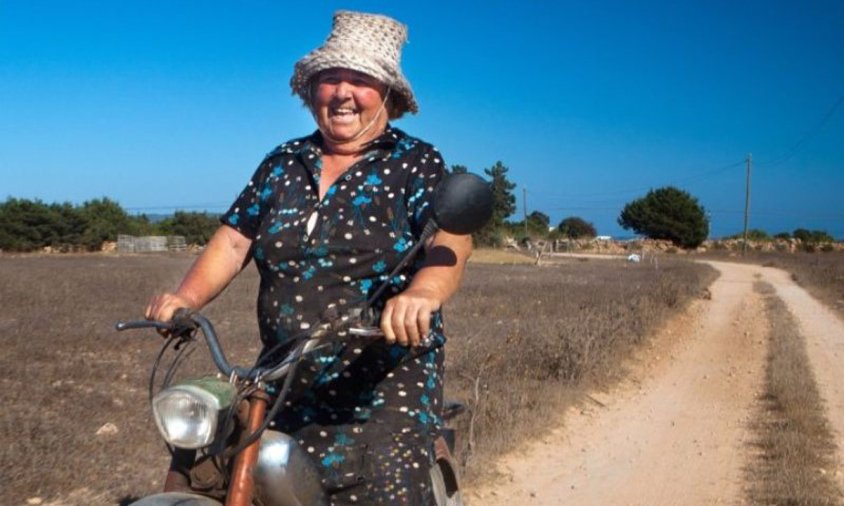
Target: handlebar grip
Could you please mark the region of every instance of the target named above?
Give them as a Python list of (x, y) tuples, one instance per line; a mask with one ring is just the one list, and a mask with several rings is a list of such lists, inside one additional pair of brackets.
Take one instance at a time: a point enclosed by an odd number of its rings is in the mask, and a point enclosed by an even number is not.
[(120, 331), (147, 328), (153, 328), (167, 330), (171, 330), (173, 327), (172, 323), (168, 322), (145, 320), (137, 320), (135, 321), (120, 321), (115, 324), (115, 330)]
[(361, 326), (359, 327), (350, 327), (348, 330), (349, 334), (358, 337), (384, 337), (383, 331), (378, 327)]
[(195, 330), (200, 326), (193, 318), (196, 313), (191, 308), (179, 308), (174, 313), (171, 319), (171, 333), (178, 335), (186, 334)]

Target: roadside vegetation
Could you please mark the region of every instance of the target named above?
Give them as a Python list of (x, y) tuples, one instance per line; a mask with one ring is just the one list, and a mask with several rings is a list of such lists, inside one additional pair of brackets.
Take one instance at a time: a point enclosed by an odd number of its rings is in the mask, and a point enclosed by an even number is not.
[(764, 257), (763, 265), (781, 268), (791, 273), (793, 279), (820, 300), (844, 317), (844, 251), (821, 253), (779, 254)]
[(759, 419), (754, 426), (756, 455), (747, 468), (748, 482), (747, 494), (750, 503), (778, 505), (840, 505), (844, 499), (836, 484), (835, 442), (825, 416), (824, 405), (817, 388), (806, 350), (806, 344), (786, 306), (776, 295), (773, 287), (766, 283), (757, 283), (755, 289), (765, 297), (767, 314), (770, 325), (769, 346), (762, 409)]
[(815, 297), (844, 317), (844, 251), (835, 250), (831, 251), (816, 250), (812, 253), (800, 251), (794, 253), (775, 251), (749, 251), (746, 256), (739, 256), (716, 250), (705, 255), (706, 258), (752, 263), (768, 267), (779, 268), (790, 273), (794, 281), (806, 289)]
[(104, 242), (116, 241), (119, 234), (138, 235), (177, 235), (184, 236), (188, 244), (204, 245), (219, 225), (216, 215), (206, 213), (177, 211), (171, 216), (156, 222), (151, 221), (146, 215), (130, 215), (117, 203), (107, 198), (89, 200), (78, 206), (67, 203), (47, 204), (38, 200), (8, 198), (5, 202), (0, 202), (0, 252), (29, 252), (47, 249), (60, 252), (100, 251)]
[[(154, 332), (119, 333), (112, 330), (116, 320), (139, 317), (148, 295), (175, 286), (194, 257), (187, 254), (91, 255), (5, 256), (0, 259), (0, 300), (4, 301), (0, 319), (0, 360), (3, 410), (0, 414), (0, 504), (24, 504), (29, 499), (83, 498), (74, 503), (116, 504), (123, 499), (159, 490), (169, 458), (149, 414), (146, 391), (149, 370), (162, 341)], [(623, 374), (623, 358), (668, 316), (682, 309), (715, 276), (708, 267), (668, 260), (655, 265), (600, 261), (576, 261), (554, 266), (470, 264), (463, 290), (445, 309), (448, 335), (446, 397), (466, 402), (470, 410), (457, 420), (459, 453), (470, 479), (478, 477), (492, 458), (555, 422), (557, 414), (580, 397), (586, 386), (609, 381)], [(257, 273), (250, 266), (207, 310), (233, 362), (249, 363), (259, 351), (254, 306), (258, 283)], [(198, 349), (189, 360), (208, 359)]]

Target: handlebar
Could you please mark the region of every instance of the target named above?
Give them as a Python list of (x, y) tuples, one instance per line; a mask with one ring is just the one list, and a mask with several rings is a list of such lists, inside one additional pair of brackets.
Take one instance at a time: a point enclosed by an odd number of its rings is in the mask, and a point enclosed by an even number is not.
[(225, 356), (214, 328), (210, 321), (201, 314), (185, 309), (179, 309), (174, 315), (172, 321), (168, 322), (151, 320), (123, 321), (117, 322), (114, 328), (118, 331), (146, 328), (151, 328), (168, 331), (177, 336), (185, 336), (197, 329), (201, 330), (212, 358), (219, 371), (227, 377), (234, 375), (252, 381), (260, 379), (273, 380), (280, 378), (287, 372), (289, 365), (303, 354), (314, 350), (321, 346), (315, 341), (332, 331), (344, 329), (352, 336), (364, 338), (383, 337), (383, 332), (378, 327), (358, 326), (347, 326), (344, 318), (339, 325), (327, 323), (322, 324), (293, 338), (301, 341), (286, 359), (270, 367), (260, 367), (246, 368), (230, 365)]
[(178, 310), (170, 322), (140, 320), (136, 321), (118, 322), (115, 326), (117, 331), (146, 328), (151, 328), (169, 331), (175, 335), (186, 335), (197, 328), (202, 331), (213, 361), (221, 373), (228, 377), (233, 373), (238, 376), (254, 380), (265, 375), (269, 370), (264, 368), (247, 369), (229, 364), (220, 345), (219, 340), (211, 322), (201, 314), (185, 310)]

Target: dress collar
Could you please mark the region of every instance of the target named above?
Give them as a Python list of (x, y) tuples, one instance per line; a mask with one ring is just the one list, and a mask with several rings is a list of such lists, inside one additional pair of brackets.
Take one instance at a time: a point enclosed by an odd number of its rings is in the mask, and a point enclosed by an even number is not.
[[(367, 153), (376, 150), (380, 150), (391, 151), (406, 135), (404, 132), (387, 124), (383, 133), (364, 146), (364, 152)], [(322, 156), (322, 136), (321, 131), (317, 130), (305, 138), (301, 149), (305, 149)], [(291, 151), (299, 151), (292, 148)]]

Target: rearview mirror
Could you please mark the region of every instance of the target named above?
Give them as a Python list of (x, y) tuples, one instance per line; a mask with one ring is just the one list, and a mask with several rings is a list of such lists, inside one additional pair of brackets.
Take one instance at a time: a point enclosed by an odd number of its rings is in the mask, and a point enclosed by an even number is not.
[(463, 235), (475, 232), (484, 226), (492, 216), (493, 204), (493, 198), (490, 184), (477, 175), (469, 173), (448, 174), (439, 184), (435, 190), (433, 202), (433, 217), (437, 227), (442, 230), (454, 234)]

